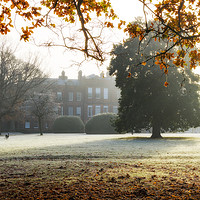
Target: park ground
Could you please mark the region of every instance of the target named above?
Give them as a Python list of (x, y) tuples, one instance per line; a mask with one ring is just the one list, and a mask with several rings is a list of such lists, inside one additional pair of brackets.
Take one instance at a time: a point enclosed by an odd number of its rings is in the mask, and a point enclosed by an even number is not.
[(0, 136), (0, 200), (9, 199), (44, 199), (91, 200), (104, 199), (170, 199), (200, 199), (200, 134), (164, 134), (164, 139), (149, 139), (150, 134), (118, 135), (96, 135), (74, 134), (45, 134), (42, 136), (35, 134), (26, 135), (20, 134), (13, 134), (6, 140), (4, 136)]

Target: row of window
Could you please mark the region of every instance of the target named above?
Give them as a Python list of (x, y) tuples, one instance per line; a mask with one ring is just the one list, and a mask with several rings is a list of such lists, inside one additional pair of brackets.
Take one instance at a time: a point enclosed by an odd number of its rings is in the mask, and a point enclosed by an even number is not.
[[(101, 97), (101, 88), (96, 88), (95, 91), (96, 91), (95, 95), (96, 99), (100, 99)], [(92, 99), (93, 95), (93, 88), (88, 88), (88, 99)], [(103, 91), (103, 97), (104, 99), (108, 99), (108, 88), (104, 88)]]
[[(100, 99), (101, 97), (101, 88), (96, 88), (95, 91), (96, 91), (95, 95), (96, 99)], [(103, 88), (103, 99), (108, 99), (108, 88)], [(74, 92), (68, 92), (68, 101), (74, 101)], [(93, 88), (88, 88), (88, 99), (92, 99), (93, 95)], [(81, 101), (82, 96), (81, 92), (77, 92), (76, 95), (76, 101)], [(61, 101), (62, 99), (62, 92), (57, 92), (57, 100)]]
[[(97, 106), (88, 105), (88, 117), (93, 117), (91, 116), (96, 115), (101, 113), (105, 113), (109, 112), (108, 107), (109, 106), (105, 106), (95, 105)], [(74, 108), (73, 106), (69, 106), (67, 112), (68, 110), (67, 114), (70, 116), (73, 116), (74, 114)], [(81, 116), (81, 106), (80, 108), (79, 106), (75, 108), (75, 115), (80, 116)], [(113, 106), (112, 112), (115, 113), (119, 112), (118, 111), (118, 107), (117, 106)], [(58, 114), (63, 115), (64, 115), (64, 110), (62, 105), (60, 108), (60, 110)], [(93, 111), (94, 108), (94, 113)]]
[[(102, 113), (107, 113), (108, 111), (108, 106), (103, 106), (103, 112), (101, 112), (101, 106), (100, 105), (96, 105), (94, 108), (95, 109), (94, 112), (95, 115)], [(88, 117), (92, 117), (93, 116), (93, 106), (92, 105), (88, 105)], [(117, 106), (113, 106), (113, 108), (112, 112), (117, 114), (118, 112), (118, 107)]]
[[(69, 105), (67, 112), (67, 113), (69, 116), (73, 116), (74, 115), (74, 107), (70, 106)], [(57, 113), (59, 115), (64, 115), (64, 110), (63, 106), (62, 106), (58, 108)], [(79, 106), (75, 108), (76, 110), (75, 111), (75, 115), (80, 116), (81, 116), (81, 106), (80, 108)]]
[[(26, 121), (25, 123), (25, 127), (26, 129), (30, 129), (31, 127), (31, 122), (30, 121)], [(36, 121), (33, 125), (33, 128), (37, 128), (35, 129), (39, 128), (39, 126), (37, 122)], [(48, 123), (45, 123), (45, 127), (47, 130), (48, 126)]]
[[(74, 93), (73, 92), (69, 92), (68, 95), (68, 101), (74, 101)], [(76, 95), (76, 101), (81, 101), (81, 96), (82, 98), (81, 92), (77, 92)], [(62, 92), (57, 92), (57, 100), (61, 101), (62, 99)]]

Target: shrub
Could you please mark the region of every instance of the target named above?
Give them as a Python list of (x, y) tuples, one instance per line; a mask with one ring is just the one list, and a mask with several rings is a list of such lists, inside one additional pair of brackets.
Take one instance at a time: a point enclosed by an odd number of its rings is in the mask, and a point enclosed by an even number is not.
[(84, 133), (84, 124), (80, 118), (76, 116), (62, 116), (64, 117), (60, 117), (55, 120), (53, 126), (53, 131), (56, 133)]
[(116, 115), (111, 113), (108, 113), (104, 114), (100, 114), (93, 117), (89, 120), (88, 121), (85, 126), (85, 132), (88, 134), (116, 134), (117, 132), (115, 130), (114, 126), (112, 124), (112, 120), (113, 122), (116, 118)]

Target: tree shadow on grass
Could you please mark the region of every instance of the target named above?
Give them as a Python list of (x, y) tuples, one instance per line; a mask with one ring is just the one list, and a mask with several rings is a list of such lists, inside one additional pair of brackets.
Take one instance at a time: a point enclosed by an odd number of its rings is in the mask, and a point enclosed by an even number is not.
[(200, 138), (190, 137), (170, 137), (156, 138), (141, 137), (129, 137), (127, 138), (119, 138), (119, 140), (144, 140), (149, 141), (147, 140), (152, 141), (150, 140), (155, 141), (153, 140), (157, 141), (156, 140), (160, 141), (165, 140), (178, 140), (176, 141), (183, 140), (192, 140), (190, 141), (195, 140), (199, 140), (200, 142)]

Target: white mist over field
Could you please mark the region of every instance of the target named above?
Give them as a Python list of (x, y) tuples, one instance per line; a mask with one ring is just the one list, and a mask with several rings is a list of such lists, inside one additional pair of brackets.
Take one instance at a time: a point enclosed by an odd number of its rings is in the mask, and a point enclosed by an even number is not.
[(150, 158), (154, 158), (161, 159), (167, 156), (171, 159), (189, 157), (194, 160), (199, 160), (200, 154), (200, 134), (185, 134), (163, 134), (165, 139), (149, 139), (150, 134), (138, 134), (130, 135), (132, 134), (118, 135), (97, 135), (75, 134), (44, 134), (43, 136), (39, 136), (39, 134), (26, 134), (12, 135), (7, 139), (2, 135), (0, 138), (0, 158), (11, 157), (19, 157), (24, 156), (26, 157), (45, 156), (77, 158), (85, 158), (89, 159), (94, 157), (100, 159), (108, 158), (113, 159), (121, 159)]
[(110, 139), (125, 137), (129, 136), (131, 135), (96, 135), (76, 134), (43, 134), (45, 135), (41, 136), (38, 134), (13, 134), (15, 135), (10, 135), (9, 139), (4, 139), (6, 138), (2, 135), (0, 138), (0, 153), (4, 152), (8, 152), (18, 150), (24, 150), (28, 149), (37, 148), (66, 145), (71, 145), (85, 143)]

